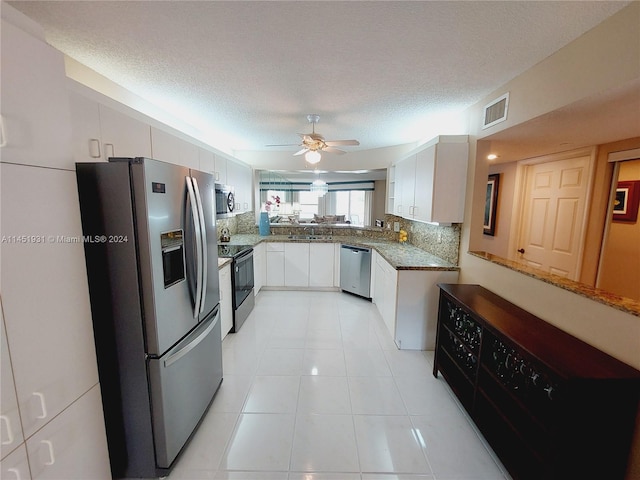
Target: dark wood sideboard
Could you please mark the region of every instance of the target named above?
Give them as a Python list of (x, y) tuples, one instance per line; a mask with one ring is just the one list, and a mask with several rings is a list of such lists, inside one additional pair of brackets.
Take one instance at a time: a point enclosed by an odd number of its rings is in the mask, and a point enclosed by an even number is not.
[(517, 479), (545, 480), (550, 479), (624, 479), (633, 434), (640, 390), (640, 375), (639, 371), (557, 328), (478, 285), (440, 284), (440, 295), (434, 370), (434, 377), (440, 372), (512, 476)]

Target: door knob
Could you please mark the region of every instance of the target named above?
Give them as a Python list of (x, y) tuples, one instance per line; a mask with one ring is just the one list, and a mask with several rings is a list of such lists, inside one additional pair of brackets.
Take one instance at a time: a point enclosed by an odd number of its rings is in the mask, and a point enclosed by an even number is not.
[(523, 254), (525, 253), (525, 249), (523, 248), (521, 248), (517, 250), (517, 252)]

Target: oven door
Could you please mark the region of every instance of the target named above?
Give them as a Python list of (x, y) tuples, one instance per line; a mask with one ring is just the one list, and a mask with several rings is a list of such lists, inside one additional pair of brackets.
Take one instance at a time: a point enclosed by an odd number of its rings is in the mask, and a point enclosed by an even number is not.
[(234, 297), (233, 307), (235, 311), (240, 306), (252, 291), (254, 287), (253, 248), (248, 248), (234, 257), (234, 273), (233, 277)]

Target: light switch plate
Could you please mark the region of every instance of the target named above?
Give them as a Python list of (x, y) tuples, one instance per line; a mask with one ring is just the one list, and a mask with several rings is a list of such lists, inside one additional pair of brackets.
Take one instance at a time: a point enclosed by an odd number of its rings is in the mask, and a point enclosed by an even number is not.
[(399, 222), (394, 222), (394, 232), (399, 232), (400, 230), (400, 226)]

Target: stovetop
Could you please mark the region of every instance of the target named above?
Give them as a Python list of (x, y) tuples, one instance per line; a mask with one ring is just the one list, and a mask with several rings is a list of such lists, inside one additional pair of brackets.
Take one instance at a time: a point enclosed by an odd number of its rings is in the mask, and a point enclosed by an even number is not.
[(218, 244), (218, 257), (223, 258), (230, 258), (234, 257), (239, 254), (245, 250), (253, 248), (251, 245), (234, 245)]

